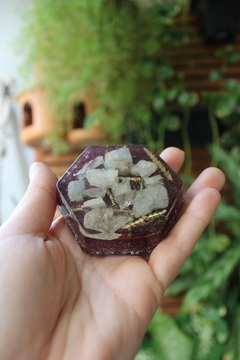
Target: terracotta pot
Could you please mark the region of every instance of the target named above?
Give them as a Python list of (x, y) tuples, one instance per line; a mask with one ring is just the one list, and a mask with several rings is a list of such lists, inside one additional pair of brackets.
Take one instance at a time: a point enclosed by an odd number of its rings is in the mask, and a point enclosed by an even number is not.
[(41, 88), (33, 88), (32, 90), (24, 92), (18, 96), (18, 101), (22, 108), (23, 120), (23, 126), (21, 132), (21, 140), (28, 145), (34, 147), (38, 148), (41, 144), (42, 140), (53, 131), (56, 125), (55, 119), (53, 118), (52, 113), (47, 103), (47, 99), (45, 90)]
[[(72, 124), (67, 134), (67, 139), (73, 148), (73, 149), (77, 149), (82, 150), (89, 146), (94, 145), (99, 145), (103, 144), (106, 140), (106, 135), (100, 125), (93, 125), (88, 128), (84, 128), (84, 121), (86, 116), (96, 110), (97, 106), (94, 100), (92, 95), (86, 92), (83, 94), (77, 94), (73, 95), (69, 102), (70, 109), (74, 109), (74, 106), (78, 107), (79, 111), (78, 115), (79, 119), (74, 119), (78, 121), (73, 120), (68, 123)], [(73, 117), (75, 117), (76, 113), (75, 114)]]
[(75, 129), (68, 132), (67, 137), (68, 142), (69, 142), (74, 149), (83, 149), (89, 146), (94, 145), (99, 145), (103, 144), (106, 140), (106, 136), (100, 126), (95, 125), (88, 128), (89, 129), (81, 128)]
[[(37, 148), (41, 147), (42, 142), (45, 137), (56, 130), (57, 122), (53, 115), (47, 99), (46, 91), (44, 89), (36, 87), (19, 95), (18, 100), (22, 108), (23, 118), (23, 126), (21, 132), (21, 138), (23, 142), (30, 146)], [(80, 112), (79, 117), (74, 124), (74, 119), (68, 120), (69, 130), (67, 134), (67, 139), (73, 149), (83, 150), (88, 146), (102, 144), (106, 139), (106, 137), (100, 126), (94, 125), (87, 129), (83, 127), (84, 118), (89, 113), (94, 111), (96, 107), (90, 96), (86, 95), (75, 94), (69, 101), (69, 112), (72, 112), (74, 118), (74, 108), (75, 104), (83, 108)]]

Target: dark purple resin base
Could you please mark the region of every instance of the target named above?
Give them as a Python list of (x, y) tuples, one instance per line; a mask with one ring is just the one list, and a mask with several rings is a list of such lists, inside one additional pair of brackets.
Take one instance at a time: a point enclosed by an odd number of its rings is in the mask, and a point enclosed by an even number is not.
[[(178, 214), (182, 206), (183, 186), (182, 182), (178, 175), (160, 158), (151, 149), (146, 146), (140, 145), (124, 145), (109, 146), (93, 146), (86, 149), (76, 160), (61, 178), (57, 184), (58, 201), (60, 210), (67, 224), (71, 230), (83, 251), (96, 255), (122, 254), (143, 255), (151, 252), (167, 235), (175, 223)], [(153, 178), (157, 175), (161, 175), (161, 186), (165, 188), (168, 195), (167, 203), (166, 207), (155, 208), (149, 213), (131, 219), (126, 225), (121, 228), (117, 229), (114, 233), (117, 238), (113, 239), (96, 238), (100, 232), (94, 229), (90, 229), (84, 226), (84, 217), (92, 209), (85, 205), (90, 198), (73, 199), (69, 194), (68, 189), (69, 183), (80, 179), (84, 185), (84, 191), (96, 188), (96, 185), (90, 185), (85, 176), (85, 171), (96, 169), (95, 165), (97, 165), (95, 159), (100, 159), (97, 169), (104, 169), (104, 164), (101, 163), (101, 157), (106, 158), (105, 154), (122, 148), (128, 149), (131, 154), (133, 164), (124, 163), (125, 168), (120, 170), (116, 165), (114, 169), (119, 169), (120, 175), (118, 177), (119, 184), (125, 179), (130, 179), (131, 191), (135, 191), (137, 194), (142, 191), (139, 184), (139, 174), (125, 173), (126, 168), (133, 166), (141, 160), (154, 163), (157, 167), (150, 176), (147, 176), (142, 182), (146, 188), (146, 181)], [(106, 210), (113, 208), (114, 213), (113, 219), (120, 214), (132, 213), (133, 203), (126, 208), (122, 209), (115, 202), (108, 190), (102, 197)]]

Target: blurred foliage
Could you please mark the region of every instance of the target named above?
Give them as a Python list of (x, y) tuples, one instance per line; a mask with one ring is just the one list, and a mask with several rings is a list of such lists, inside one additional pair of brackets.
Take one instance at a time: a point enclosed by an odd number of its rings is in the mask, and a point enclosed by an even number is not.
[[(179, 313), (174, 320), (177, 326), (195, 342), (191, 360), (240, 360), (240, 354), (240, 211), (240, 101), (240, 83), (234, 79), (225, 77), (226, 68), (231, 64), (240, 62), (240, 54), (235, 52), (232, 46), (228, 45), (216, 52), (216, 56), (222, 59), (221, 67), (212, 71), (208, 76), (211, 81), (221, 80), (221, 87), (219, 91), (202, 91), (198, 103), (208, 109), (209, 119), (212, 131), (212, 144), (208, 147), (212, 157), (212, 164), (221, 168), (226, 175), (231, 188), (232, 198), (231, 204), (222, 199), (216, 214), (210, 225), (206, 230), (195, 247), (192, 254), (183, 266), (178, 276), (168, 289), (166, 293), (167, 296), (183, 295), (183, 302)], [(225, 130), (220, 137), (218, 123), (224, 124)], [(156, 358), (160, 360), (162, 355), (160, 352)], [(190, 120), (185, 112), (186, 123)], [(158, 340), (160, 344), (162, 340), (159, 335)], [(185, 99), (183, 92), (180, 98)], [(171, 347), (171, 341), (167, 346)], [(185, 172), (183, 178), (187, 177)], [(183, 129), (184, 121), (181, 125)]]
[[(144, 143), (159, 151), (164, 146), (163, 129), (174, 131), (180, 127), (180, 119), (171, 115), (172, 109), (177, 106), (191, 106), (196, 99), (196, 95), (186, 91), (184, 83), (168, 62), (165, 49), (180, 46), (187, 41), (184, 25), (189, 5), (189, 0), (142, 1), (138, 0), (87, 0), (75, 1), (34, 0), (25, 20), (26, 26), (21, 36), (25, 44), (27, 43), (25, 68), (28, 72), (31, 68), (37, 75), (37, 81), (46, 89), (56, 117), (65, 127), (65, 132), (69, 127), (72, 115), (69, 111), (69, 103), (73, 95), (81, 97), (90, 95), (96, 107), (96, 113), (92, 113), (88, 121), (100, 122), (108, 134), (112, 143)], [(154, 116), (161, 116), (161, 123), (158, 130), (152, 120)], [(64, 130), (62, 126), (54, 132), (61, 138), (64, 138)], [(180, 23), (176, 30), (176, 22)]]
[(147, 333), (143, 341), (141, 348), (138, 353), (134, 360), (168, 360), (172, 359), (177, 360), (191, 360), (194, 347), (194, 343), (192, 339), (186, 334), (182, 331), (173, 318), (168, 315), (164, 314), (158, 311), (150, 325)]
[[(216, 148), (212, 144), (212, 152), (218, 152), (219, 164), (225, 173), (232, 186), (233, 201), (229, 203), (222, 199), (215, 217), (196, 245), (191, 256), (187, 259), (175, 281), (168, 288), (165, 296), (172, 296), (183, 294), (183, 302), (177, 317), (171, 319), (173, 332), (176, 327), (193, 340), (194, 345), (190, 358), (192, 360), (240, 360), (240, 354), (240, 235), (240, 207), (239, 203), (240, 181), (240, 156), (235, 156), (235, 142), (230, 148)], [(162, 333), (155, 328), (154, 336), (159, 346), (157, 350), (152, 340), (146, 347), (148, 351), (153, 351), (152, 360), (165, 359), (162, 342), (164, 342), (164, 349), (170, 349), (166, 354), (166, 359), (178, 359), (177, 355), (170, 354), (172, 347), (171, 338), (164, 327), (166, 319), (158, 316), (159, 325), (164, 329)], [(149, 359), (143, 356), (144, 352), (144, 346), (141, 347), (139, 359)], [(189, 344), (185, 344), (186, 350), (189, 349)], [(150, 325), (149, 329), (154, 329), (154, 325)], [(231, 133), (231, 127), (226, 131)], [(144, 339), (143, 345), (147, 343)], [(182, 358), (186, 359), (185, 354)], [(225, 138), (225, 132), (222, 137)]]

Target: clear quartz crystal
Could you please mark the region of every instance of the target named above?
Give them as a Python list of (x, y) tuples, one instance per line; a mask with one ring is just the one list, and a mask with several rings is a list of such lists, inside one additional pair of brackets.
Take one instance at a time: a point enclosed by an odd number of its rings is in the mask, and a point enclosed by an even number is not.
[(158, 166), (154, 163), (150, 161), (142, 160), (140, 160), (136, 165), (135, 164), (131, 170), (131, 174), (135, 175), (139, 175), (142, 177), (147, 177), (151, 175), (156, 171), (157, 167)]
[(108, 152), (105, 155), (105, 159), (104, 166), (107, 170), (112, 169), (114, 169), (119, 170), (119, 174), (121, 175), (125, 175), (129, 174), (131, 169), (133, 165), (132, 157), (130, 152), (128, 148), (124, 147), (122, 147), (122, 148)]
[(76, 174), (73, 175), (77, 176), (79, 180), (85, 179), (87, 170), (92, 169), (94, 169), (104, 164), (103, 156), (99, 156), (92, 160), (91, 160), (82, 167), (81, 168)]
[(94, 208), (101, 207), (105, 207), (106, 209), (106, 205), (102, 198), (101, 197), (99, 198), (95, 198), (84, 202), (82, 206), (82, 208), (88, 208), (88, 207), (93, 209)]
[(101, 207), (91, 210), (87, 212), (84, 218), (84, 227), (93, 230), (101, 232), (98, 236), (100, 240), (101, 239), (112, 240), (117, 238), (121, 235), (115, 233), (117, 230), (125, 226), (132, 218), (127, 214), (122, 213), (116, 214), (114, 212), (111, 208), (106, 209)]
[(162, 209), (167, 207), (169, 203), (169, 199), (168, 195), (167, 190), (164, 186), (160, 185), (156, 185), (148, 188), (146, 188), (141, 191), (137, 192), (137, 194), (134, 200), (133, 209), (134, 214), (136, 218), (138, 218), (144, 215), (148, 215), (149, 214), (154, 210)]
[(115, 195), (113, 196), (117, 196), (125, 194), (131, 191), (130, 181), (127, 179), (124, 180), (116, 186), (112, 188), (112, 193)]
[(105, 195), (106, 191), (104, 188), (100, 187), (94, 187), (96, 188), (91, 188), (84, 191), (84, 198), (85, 196), (90, 197), (100, 197)]
[(83, 193), (85, 189), (85, 182), (82, 180), (77, 180), (69, 182), (68, 187), (68, 196), (71, 202), (72, 201), (79, 201), (83, 200)]
[(116, 186), (118, 182), (118, 171), (116, 170), (95, 169), (94, 169), (92, 170), (88, 170), (86, 173), (86, 177), (90, 185), (99, 187), (110, 188)]
[(156, 176), (148, 177), (144, 177), (143, 179), (146, 186), (147, 187), (159, 184), (163, 184), (163, 180), (164, 181), (162, 176), (160, 175), (154, 175)]
[(125, 209), (132, 205), (136, 196), (137, 191), (136, 190), (132, 190), (131, 192), (117, 196), (115, 199), (120, 208), (121, 209)]
[(114, 187), (111, 189), (114, 196), (115, 200), (121, 209), (124, 209), (133, 204), (133, 201), (136, 195), (136, 191), (131, 189), (130, 182), (128, 179), (125, 179), (115, 187)]

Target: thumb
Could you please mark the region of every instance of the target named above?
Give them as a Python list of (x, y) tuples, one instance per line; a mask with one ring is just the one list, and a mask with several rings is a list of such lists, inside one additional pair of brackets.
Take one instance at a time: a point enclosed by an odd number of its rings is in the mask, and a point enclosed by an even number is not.
[(53, 219), (56, 207), (56, 190), (55, 186), (57, 179), (56, 175), (45, 165), (42, 163), (35, 163), (31, 166), (30, 173), (30, 184), (24, 196), (7, 222), (3, 225), (5, 230), (5, 235), (9, 236), (12, 234), (29, 234), (45, 236), (50, 226)]

